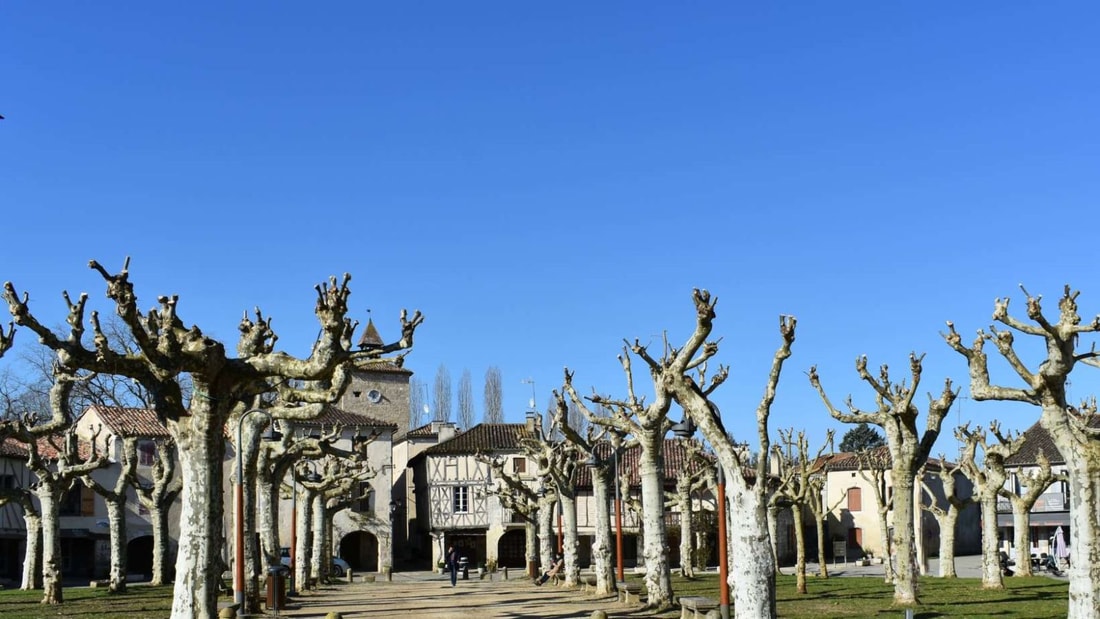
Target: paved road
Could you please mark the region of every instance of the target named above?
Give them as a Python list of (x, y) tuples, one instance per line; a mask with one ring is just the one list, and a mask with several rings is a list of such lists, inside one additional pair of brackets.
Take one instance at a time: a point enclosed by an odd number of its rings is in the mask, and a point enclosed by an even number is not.
[[(457, 587), (452, 588), (448, 577), (428, 572), (394, 573), (392, 582), (365, 583), (358, 580), (351, 585), (331, 586), (293, 598), (280, 616), (323, 619), (330, 611), (340, 612), (345, 619), (377, 619), (401, 617), (433, 619), (549, 619), (588, 618), (594, 610), (602, 609), (612, 618), (655, 617), (639, 607), (620, 606), (613, 597), (597, 598), (583, 595), (580, 591), (549, 586), (537, 587), (521, 576), (517, 578), (514, 572), (512, 580), (459, 580)], [(883, 577), (883, 567), (879, 565), (830, 564), (830, 575), (841, 577)], [(956, 570), (961, 578), (980, 578), (981, 556), (963, 556), (956, 559)], [(938, 566), (934, 558), (930, 563), (930, 574), (938, 574)], [(807, 571), (816, 572), (817, 564), (810, 564)], [(793, 569), (783, 568), (784, 574), (791, 574)], [(678, 611), (663, 616), (678, 617)]]

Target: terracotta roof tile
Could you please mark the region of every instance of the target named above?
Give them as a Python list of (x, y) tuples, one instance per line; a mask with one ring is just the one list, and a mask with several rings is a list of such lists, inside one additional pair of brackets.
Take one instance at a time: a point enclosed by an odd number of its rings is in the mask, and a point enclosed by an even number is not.
[(318, 418), (302, 420), (288, 420), (295, 425), (305, 427), (320, 426), (331, 426), (337, 424), (345, 426), (364, 426), (396, 429), (396, 424), (345, 410), (329, 405)]
[(449, 440), (425, 449), (420, 455), (472, 455), (479, 452), (518, 452), (522, 451), (520, 439), (526, 437), (534, 438), (534, 434), (523, 423), (509, 424), (497, 424), (481, 423)]
[[(1040, 423), (1036, 422), (1023, 433), (1024, 441), (1020, 449), (1013, 455), (1005, 459), (1005, 466), (1027, 466), (1037, 464), (1038, 454), (1043, 453), (1052, 465), (1060, 465), (1065, 463), (1065, 459), (1055, 445), (1049, 433), (1041, 427)], [(1100, 427), (1100, 416), (1093, 415), (1088, 420), (1088, 426), (1094, 428)]]
[[(838, 452), (821, 456), (818, 460), (816, 466), (821, 467), (827, 467), (830, 472), (837, 471), (855, 471), (860, 469), (859, 456), (857, 452)], [(945, 467), (949, 468), (953, 467), (954, 463), (933, 458), (927, 458), (927, 470), (938, 471)], [(872, 450), (876, 457), (881, 457), (887, 466), (891, 465), (892, 459), (888, 446), (883, 445)]]
[[(63, 446), (64, 437), (61, 434), (37, 438), (37, 450), (40, 456), (47, 460), (56, 460), (59, 452), (53, 443), (57, 443), (58, 446)], [(9, 437), (0, 443), (0, 457), (8, 457), (25, 459), (28, 453), (26, 444), (15, 438)], [(81, 439), (78, 443), (78, 455), (83, 461), (91, 456), (91, 444)]]
[(170, 434), (153, 409), (95, 405), (90, 407), (85, 413), (94, 412), (110, 433), (120, 437), (159, 438), (169, 438)]
[(382, 347), (384, 343), (371, 318), (368, 318), (368, 322), (358, 343), (359, 349), (369, 349)]

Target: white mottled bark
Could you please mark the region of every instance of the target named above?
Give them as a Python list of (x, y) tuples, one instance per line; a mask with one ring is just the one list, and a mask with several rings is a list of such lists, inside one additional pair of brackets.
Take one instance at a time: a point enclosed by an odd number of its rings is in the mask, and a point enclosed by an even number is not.
[(538, 518), (540, 571), (544, 572), (550, 570), (553, 563), (552, 557), (556, 547), (556, 543), (553, 530), (553, 521), (556, 516), (555, 502), (550, 495), (539, 500)]
[(297, 525), (295, 559), (295, 581), (299, 589), (303, 590), (309, 587), (310, 567), (313, 555), (311, 536), (312, 528), (311, 524), (312, 504), (316, 493), (303, 487), (299, 489), (297, 504), (298, 512), (296, 520)]
[(152, 526), (153, 542), (153, 569), (151, 585), (162, 585), (168, 582), (168, 570), (170, 559), (169, 511), (168, 507), (153, 506), (150, 510), (150, 518)]
[(677, 480), (676, 495), (676, 501), (680, 518), (680, 570), (683, 577), (694, 578), (693, 546), (694, 538), (692, 518), (691, 478), (686, 471), (681, 471), (680, 476)]
[(795, 526), (796, 566), (796, 589), (798, 593), (803, 594), (807, 593), (806, 576), (806, 564), (805, 537), (802, 525), (802, 511), (801, 506), (797, 503), (793, 503), (791, 506), (792, 515)]
[(41, 569), (39, 558), (41, 549), (42, 533), (42, 520), (39, 512), (24, 507), (24, 519), (26, 530), (26, 544), (24, 556), (21, 589), (27, 591), (35, 589), (40, 583), (39, 576)]
[[(893, 518), (894, 528), (892, 540), (896, 561), (895, 570), (894, 604), (913, 605), (917, 603), (917, 586), (918, 574), (915, 570), (916, 551), (914, 545), (914, 506), (913, 501), (915, 472), (909, 467), (898, 467), (895, 459), (894, 474), (892, 480), (894, 484), (893, 508)], [(907, 461), (912, 462), (915, 456), (909, 455)]]
[(664, 519), (663, 458), (663, 436), (653, 436), (654, 432), (647, 432), (636, 437), (641, 448), (639, 452), (639, 472), (641, 484), (643, 541), (643, 549), (646, 571), (647, 606), (653, 608), (666, 608), (672, 605), (672, 586), (668, 556), (666, 528)]
[(596, 521), (593, 551), (594, 567), (596, 579), (596, 595), (609, 595), (615, 591), (614, 558), (614, 544), (611, 534), (611, 486), (613, 485), (611, 467), (606, 465), (591, 468), (593, 484), (593, 500), (596, 506)]
[(957, 578), (954, 552), (955, 546), (957, 521), (959, 513), (957, 509), (950, 508), (938, 520), (940, 528), (939, 559), (939, 568), (938, 575), (942, 578)]
[(780, 508), (770, 501), (767, 510), (767, 524), (770, 541), (770, 548), (773, 558), (773, 562), (776, 567), (778, 574), (779, 572), (778, 547), (778, 515)]
[(126, 546), (127, 538), (127, 532), (125, 512), (125, 496), (123, 495), (120, 500), (106, 499), (110, 536), (110, 552), (109, 590), (113, 593), (125, 592), (126, 588), (127, 558)]
[[(178, 550), (171, 619), (189, 619), (217, 616), (218, 581), (227, 562), (222, 553), (229, 550), (222, 524), (223, 513), (223, 484), (222, 467), (225, 451), (221, 419), (193, 406), (192, 416), (169, 426), (179, 449), (179, 466), (183, 479), (181, 498), (180, 534)], [(209, 428), (212, 423), (217, 425), (216, 431)]]
[(563, 537), (564, 577), (564, 586), (575, 587), (579, 584), (579, 571), (577, 526), (576, 499), (570, 493), (561, 493)]
[(1013, 568), (1015, 576), (1032, 576), (1030, 557), (1030, 539), (1029, 528), (1030, 520), (1029, 513), (1030, 507), (1026, 508), (1013, 500), (1012, 505), (1012, 516), (1014, 528), (1014, 544), (1016, 551), (1016, 564)]
[(1094, 438), (1086, 442), (1081, 440), (1081, 435), (1072, 428), (1065, 409), (1044, 407), (1040, 422), (1043, 428), (1047, 430), (1064, 458), (1069, 476), (1070, 512), (1070, 541), (1069, 594), (1068, 619), (1082, 619), (1095, 616), (1096, 609), (1100, 608), (1100, 588), (1095, 585), (1100, 582), (1100, 443)]
[(762, 494), (753, 491), (733, 474), (726, 488), (730, 519), (729, 533), (730, 549), (729, 562), (731, 609), (738, 617), (777, 617), (775, 593), (776, 570), (773, 560), (767, 528), (767, 506)]
[[(525, 520), (525, 554), (527, 561), (526, 570), (532, 565), (537, 565), (539, 558), (539, 538), (536, 523), (529, 519)], [(532, 574), (526, 574), (530, 577)]]
[(60, 543), (60, 525), (58, 511), (58, 503), (60, 491), (55, 484), (41, 479), (39, 484), (35, 491), (35, 495), (38, 500), (42, 523), (42, 576), (44, 594), (42, 604), (60, 604), (63, 600)]
[(998, 543), (998, 528), (996, 522), (996, 493), (981, 495), (979, 501), (981, 510), (982, 526), (982, 588), (999, 590), (1004, 588), (999, 554), (1000, 550)]
[(323, 492), (314, 497), (311, 516), (312, 516), (313, 540), (312, 556), (311, 575), (319, 584), (325, 582), (328, 578), (330, 559), (327, 552), (327, 528), (326, 507)]

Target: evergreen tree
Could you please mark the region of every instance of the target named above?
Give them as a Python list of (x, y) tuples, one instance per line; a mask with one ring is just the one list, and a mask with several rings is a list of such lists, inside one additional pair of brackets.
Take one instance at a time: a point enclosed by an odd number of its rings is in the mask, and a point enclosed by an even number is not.
[(885, 445), (885, 439), (873, 428), (867, 423), (859, 423), (844, 434), (839, 448), (841, 452), (856, 452), (876, 448)]

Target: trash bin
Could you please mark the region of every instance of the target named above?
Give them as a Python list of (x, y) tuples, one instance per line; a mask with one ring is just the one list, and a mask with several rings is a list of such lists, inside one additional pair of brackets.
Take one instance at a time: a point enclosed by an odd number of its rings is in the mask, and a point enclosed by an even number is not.
[(458, 570), (461, 574), (463, 580), (469, 580), (469, 562), (467, 557), (460, 557), (458, 564)]
[(266, 593), (266, 608), (277, 611), (284, 609), (286, 604), (286, 581), (289, 574), (289, 567), (281, 565), (268, 568), (268, 575)]

